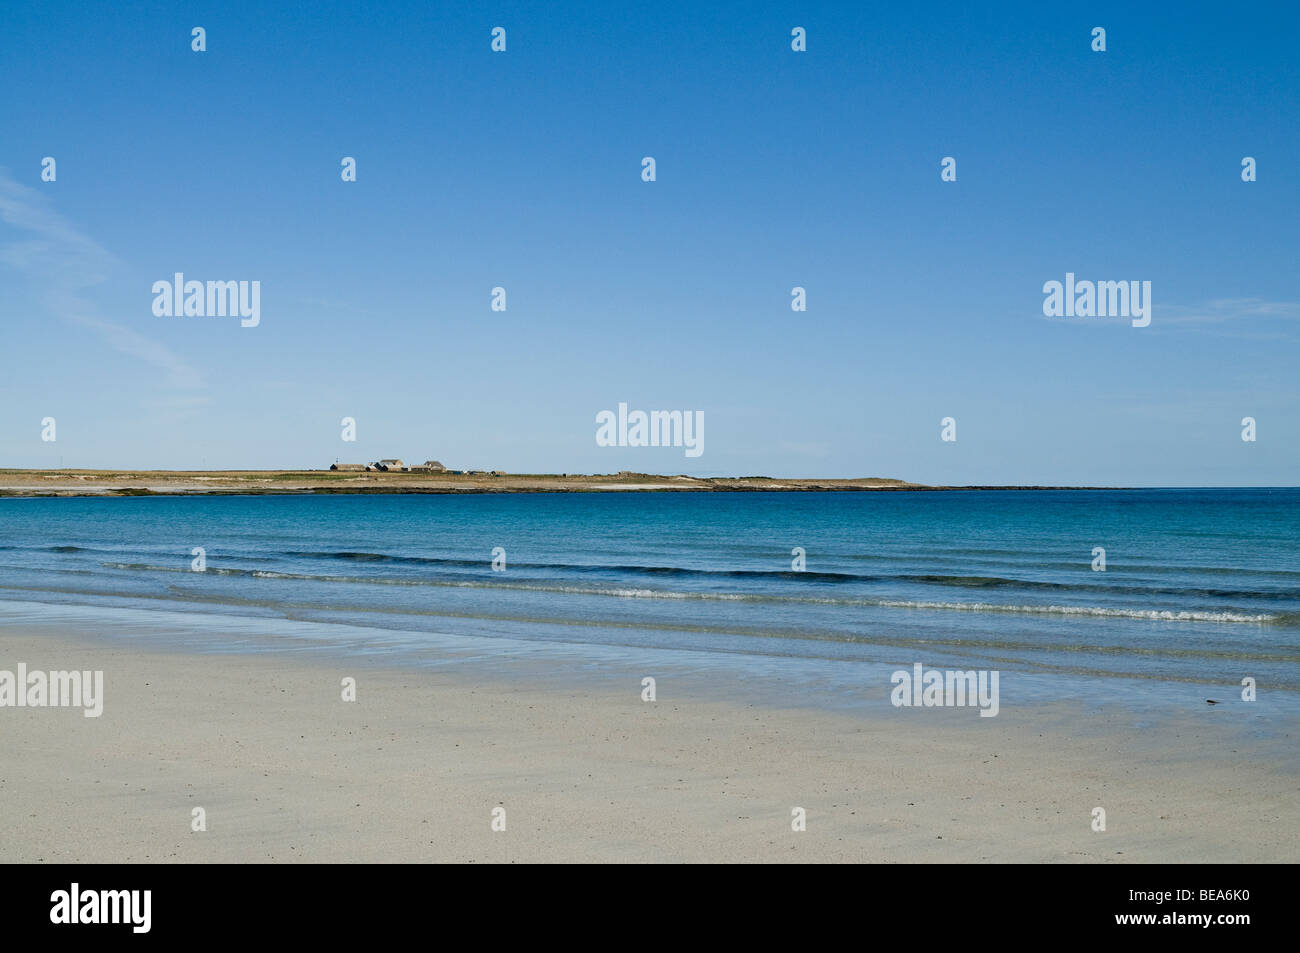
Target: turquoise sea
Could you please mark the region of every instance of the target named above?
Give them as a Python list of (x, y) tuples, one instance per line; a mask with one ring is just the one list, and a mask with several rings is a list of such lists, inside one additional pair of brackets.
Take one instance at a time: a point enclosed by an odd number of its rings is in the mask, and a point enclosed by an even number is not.
[[(1002, 671), (1005, 707), (1009, 684), (1030, 698), (1079, 696), (1094, 702), (1236, 698), (1243, 677), (1256, 678), (1261, 695), (1293, 708), (1300, 699), (1300, 488), (1055, 491), (636, 493), (332, 496), (209, 496), (0, 500), (0, 621), (76, 618), (82, 628), (127, 618), (136, 627), (183, 614), (198, 626), (219, 622), (269, 639), (307, 634), (343, 653), (366, 651), (371, 642), (413, 662), (461, 639), (478, 654), (520, 651), (579, 660), (652, 653), (768, 678), (806, 679), (843, 695), (888, 696), (881, 672), (913, 665)], [(205, 549), (206, 571), (193, 571), (194, 547)], [(1094, 570), (1094, 548), (1105, 548), (1105, 571)], [(803, 572), (792, 567), (796, 546), (806, 552)], [(493, 550), (504, 549), (504, 571), (493, 570)]]

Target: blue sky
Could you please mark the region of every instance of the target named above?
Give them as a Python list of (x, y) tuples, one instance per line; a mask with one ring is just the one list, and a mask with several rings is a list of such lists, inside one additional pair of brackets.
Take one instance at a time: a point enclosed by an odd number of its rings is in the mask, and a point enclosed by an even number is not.
[[(1300, 16), (1285, 6), (1000, 5), (980, 10), (905, 4), (529, 4), (304, 4), (288, 10), (245, 4), (46, 4), (7, 9), (0, 41), (0, 299), (0, 466), (290, 468), (392, 456), (507, 471), (882, 476), (954, 484), (1293, 485), (1300, 483), (1300, 185), (1300, 73), (1293, 47)], [(1153, 323), (1043, 317), (1043, 283), (1069, 273), (1095, 280), (1151, 280)], [(189, 279), (261, 281), (261, 325), (242, 329), (237, 319), (155, 317), (151, 285), (180, 271)], [(595, 415), (622, 402), (634, 409), (703, 411), (706, 449), (597, 447)], [(1258, 182), (1241, 182), (1241, 157), (1257, 158)], [(341, 157), (357, 158), (357, 182), (340, 181)], [(957, 158), (957, 182), (940, 181), (941, 157)], [(807, 288), (808, 311), (790, 311), (793, 286)], [(508, 311), (490, 310), (492, 287), (507, 288)], [(657, 182), (641, 181), (641, 157), (656, 157)], [(492, 27), (507, 29), (507, 52), (490, 51)], [(790, 50), (792, 27), (807, 28), (807, 52)], [(1241, 441), (1242, 417), (1257, 418), (1258, 441)], [(42, 157), (56, 157), (57, 182), (41, 182)], [(358, 441), (340, 440), (342, 417), (357, 419)], [(940, 441), (944, 416), (957, 418), (957, 442)], [(207, 30), (207, 52), (191, 51), (191, 27)], [(1092, 27), (1107, 29), (1107, 52), (1091, 51)], [(42, 418), (57, 419), (57, 441), (41, 441)]]

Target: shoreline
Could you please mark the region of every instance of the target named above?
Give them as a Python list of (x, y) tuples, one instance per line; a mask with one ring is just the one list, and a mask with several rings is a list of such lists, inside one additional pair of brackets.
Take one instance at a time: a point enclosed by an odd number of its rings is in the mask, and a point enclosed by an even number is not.
[(983, 485), (957, 486), (919, 484), (888, 478), (844, 478), (698, 477), (641, 473), (625, 471), (615, 474), (472, 474), (306, 470), (230, 471), (130, 471), (65, 469), (0, 470), (0, 498), (293, 495), (496, 494), (615, 492), (892, 492), (1017, 491), (1099, 491), (1132, 489), (1127, 487)]
[[(104, 715), (88, 719), (77, 709), (0, 708), (0, 857), (9, 862), (526, 861), (1051, 862), (1293, 862), (1300, 856), (1296, 764), (1264, 750), (1286, 750), (1286, 737), (1268, 747), (1207, 712), (1150, 717), (1059, 702), (1005, 707), (995, 719), (969, 718), (970, 711), (923, 709), (849, 713), (765, 705), (741, 683), (659, 672), (656, 702), (644, 702), (628, 671), (519, 657), (496, 662), (451, 653), (435, 668), (398, 668), (381, 657), (341, 659), (292, 641), (253, 655), (229, 644), (209, 654), (152, 644), (146, 634), (107, 638), (71, 626), (0, 625), (0, 668), (103, 670)], [(491, 810), (506, 807), (507, 831), (491, 831)], [(208, 830), (191, 832), (192, 808), (205, 808)], [(807, 810), (807, 831), (791, 831), (792, 808)], [(339, 697), (344, 677), (357, 679), (356, 702)], [(1097, 805), (1107, 811), (1107, 832), (1090, 829)]]

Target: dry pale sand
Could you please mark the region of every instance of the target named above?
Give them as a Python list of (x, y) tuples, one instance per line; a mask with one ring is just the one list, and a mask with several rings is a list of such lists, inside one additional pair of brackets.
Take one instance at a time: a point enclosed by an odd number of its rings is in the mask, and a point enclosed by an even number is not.
[[(104, 669), (105, 714), (92, 720), (76, 709), (0, 708), (0, 859), (11, 862), (526, 861), (937, 861), (1246, 862), (1299, 860), (1300, 784), (1294, 759), (1266, 755), (1227, 721), (1196, 712), (1134, 731), (1129, 721), (1072, 715), (1067, 707), (1007, 708), (995, 719), (939, 708), (870, 714), (774, 709), (680, 693), (671, 677), (659, 679), (657, 702), (644, 703), (634, 680), (591, 676), (582, 689), (542, 679), (486, 677), (482, 664), (403, 672), (304, 652), (255, 655), (191, 654), (19, 627), (0, 629), (0, 669)], [(358, 679), (357, 701), (339, 698), (344, 675)], [(791, 831), (793, 807), (807, 809), (807, 831)], [(192, 808), (206, 809), (207, 831), (191, 832)], [(1107, 810), (1107, 832), (1093, 832), (1091, 811)], [(489, 826), (496, 805), (506, 808), (506, 831)], [(1270, 750), (1296, 750), (1285, 734)]]

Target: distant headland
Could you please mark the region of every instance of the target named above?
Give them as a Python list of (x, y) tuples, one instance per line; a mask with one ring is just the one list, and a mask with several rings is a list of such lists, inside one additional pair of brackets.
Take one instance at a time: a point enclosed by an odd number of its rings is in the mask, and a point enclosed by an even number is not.
[(1036, 486), (933, 486), (889, 478), (776, 478), (764, 476), (700, 477), (622, 471), (612, 474), (509, 474), (499, 470), (449, 470), (434, 461), (408, 467), (396, 459), (369, 464), (338, 464), (327, 470), (176, 471), (146, 470), (32, 469), (0, 469), (0, 497), (55, 497), (189, 495), (542, 493), (553, 492), (654, 492), (927, 491), (986, 489), (1086, 489), (1090, 487)]

